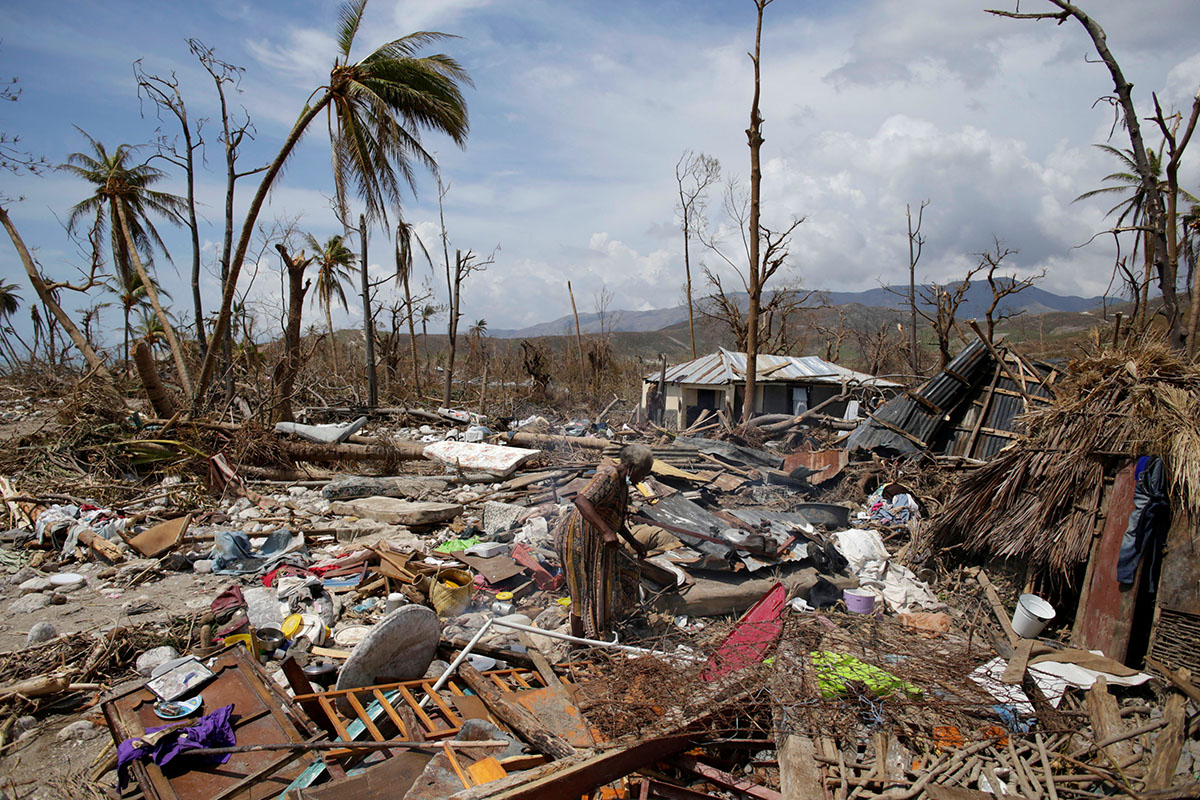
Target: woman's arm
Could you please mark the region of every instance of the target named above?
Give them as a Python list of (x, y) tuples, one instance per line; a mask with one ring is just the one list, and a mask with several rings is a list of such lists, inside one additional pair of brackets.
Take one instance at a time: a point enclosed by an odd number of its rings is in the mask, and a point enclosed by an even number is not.
[(605, 546), (617, 546), (619, 542), (617, 532), (613, 531), (597, 512), (593, 503), (586, 497), (581, 494), (576, 497), (574, 502), (584, 519), (600, 531)]

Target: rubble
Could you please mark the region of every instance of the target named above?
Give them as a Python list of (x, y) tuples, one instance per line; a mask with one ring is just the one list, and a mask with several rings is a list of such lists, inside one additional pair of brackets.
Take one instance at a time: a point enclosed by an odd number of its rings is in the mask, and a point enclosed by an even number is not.
[[(1098, 642), (1076, 613), (1098, 603), (1056, 590), (1035, 569), (1056, 565), (1049, 549), (1122, 532), (1129, 512), (1107, 496), (1134, 488), (1119, 470), (1077, 476), (1063, 513), (1090, 516), (1092, 527), (1056, 531), (1052, 515), (1022, 534), (1023, 549), (1004, 550), (1003, 537), (1031, 518), (1021, 504), (1056, 486), (1037, 486), (1037, 468), (1054, 470), (1053, 426), (1077, 420), (1094, 376), (1186, 418), (1193, 378), (1158, 359), (1115, 378), (1127, 358), (1046, 371), (1014, 350), (980, 345), (959, 357), (974, 366), (960, 395), (939, 395), (939, 379), (894, 399), (910, 411), (944, 401), (938, 430), (919, 429), (862, 396), (863, 419), (803, 412), (733, 428), (708, 413), (682, 430), (534, 416), (514, 425), (466, 412), (396, 409), (395, 424), (348, 409), (325, 432), (340, 442), (301, 444), (296, 429), (175, 421), (199, 452), (205, 436), (241, 437), (246, 457), (205, 456), (193, 464), (205, 474), (122, 497), (74, 488), (67, 499), (12, 477), (4, 489), (12, 530), (0, 543), (4, 558), (0, 668), (0, 760), (48, 737), (61, 747), (95, 748), (89, 781), (116, 793), (118, 759), (144, 797), (233, 797), (252, 786), (260, 796), (454, 798), (577, 797), (804, 797), (963, 800), (989, 795), (1051, 800), (1121, 795), (1149, 800), (1194, 796), (1200, 692), (1189, 669), (1180, 579), (1164, 564), (1172, 606), (1158, 609), (1170, 635), (1136, 662)], [(631, 440), (651, 445), (652, 476), (630, 488), (630, 530), (650, 555), (639, 567), (638, 595), (605, 640), (572, 637), (554, 528), (604, 457)], [(1021, 588), (1049, 599), (1057, 616), (1035, 639), (1018, 636), (1011, 619)], [(1153, 440), (1126, 421), (1116, 434), (1080, 446), (1111, 459), (1134, 454)], [(283, 480), (253, 475), (296, 454), (353, 469)], [(1001, 426), (993, 416), (1015, 393), (1032, 412)], [(898, 461), (863, 443), (869, 438), (905, 443)], [(193, 752), (177, 746), (180, 719), (202, 736)], [(1188, 563), (1188, 541), (1173, 527), (1171, 558)], [(1194, 472), (1177, 472), (1171, 489), (1191, 499)], [(1157, 449), (1168, 455), (1194, 441), (1189, 435)], [(996, 555), (1029, 558), (1029, 570), (994, 559)], [(1147, 395), (1150, 373), (1172, 388)], [(978, 556), (985, 569), (964, 570), (962, 555)]]

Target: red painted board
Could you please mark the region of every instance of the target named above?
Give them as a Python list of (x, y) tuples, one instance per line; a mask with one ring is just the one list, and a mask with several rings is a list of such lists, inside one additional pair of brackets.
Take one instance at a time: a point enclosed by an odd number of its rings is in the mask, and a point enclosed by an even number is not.
[(1105, 524), (1098, 547), (1092, 552), (1095, 562), (1092, 572), (1086, 607), (1079, 610), (1080, 618), (1075, 625), (1074, 636), (1076, 646), (1086, 649), (1100, 649), (1107, 657), (1123, 662), (1129, 644), (1138, 585), (1124, 586), (1118, 583), (1116, 575), (1121, 543), (1133, 506), (1136, 462), (1132, 462), (1116, 474), (1107, 504)]
[(782, 618), (787, 592), (783, 583), (777, 583), (742, 616), (711, 658), (700, 675), (703, 680), (708, 681), (739, 670), (762, 661), (766, 653), (782, 631)]

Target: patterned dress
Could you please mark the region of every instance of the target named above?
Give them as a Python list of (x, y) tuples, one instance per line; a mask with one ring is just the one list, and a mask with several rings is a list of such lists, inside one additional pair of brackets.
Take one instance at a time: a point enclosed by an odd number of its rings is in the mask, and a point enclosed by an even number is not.
[[(586, 635), (595, 638), (607, 631), (613, 614), (629, 600), (637, 584), (636, 565), (616, 547), (604, 547), (602, 531), (591, 524), (576, 507), (561, 520), (556, 530), (555, 542), (563, 567), (574, 613), (581, 617)], [(589, 500), (602, 520), (615, 531), (619, 531), (624, 521), (629, 495), (625, 480), (621, 478), (614, 463), (606, 461), (599, 466), (595, 475), (579, 495)]]

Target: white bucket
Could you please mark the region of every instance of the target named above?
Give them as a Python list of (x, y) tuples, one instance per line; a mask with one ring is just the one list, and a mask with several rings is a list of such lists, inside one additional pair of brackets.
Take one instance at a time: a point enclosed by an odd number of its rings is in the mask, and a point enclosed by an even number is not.
[(1052, 606), (1045, 600), (1033, 594), (1022, 594), (1019, 598), (1012, 620), (1013, 630), (1020, 636), (1026, 638), (1036, 637), (1051, 620), (1055, 617), (1056, 613)]

